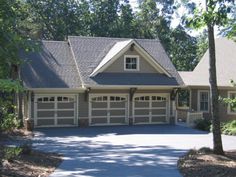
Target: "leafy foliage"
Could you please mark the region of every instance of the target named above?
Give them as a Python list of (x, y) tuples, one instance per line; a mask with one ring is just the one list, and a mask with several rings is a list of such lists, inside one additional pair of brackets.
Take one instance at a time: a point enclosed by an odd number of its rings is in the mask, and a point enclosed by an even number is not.
[(210, 131), (211, 123), (211, 121), (206, 119), (199, 119), (195, 121), (195, 128), (201, 130), (206, 131)]
[(7, 93), (18, 92), (22, 92), (24, 89), (20, 82), (21, 81), (16, 80), (2, 79), (0, 79), (0, 88), (1, 92)]
[(236, 135), (236, 120), (232, 120), (234, 121), (227, 122), (222, 124), (221, 129), (222, 133), (228, 135)]
[(10, 161), (14, 159), (16, 157), (20, 155), (22, 151), (22, 148), (18, 147), (4, 147), (4, 155), (3, 159)]

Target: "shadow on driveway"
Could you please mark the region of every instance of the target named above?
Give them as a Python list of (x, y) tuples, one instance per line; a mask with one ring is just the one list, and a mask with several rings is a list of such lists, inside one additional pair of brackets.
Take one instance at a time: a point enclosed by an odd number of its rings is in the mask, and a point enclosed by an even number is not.
[(183, 148), (177, 148), (165, 142), (170, 142), (170, 139), (166, 140), (163, 136), (172, 137), (172, 135), (203, 135), (208, 133), (183, 127), (166, 125), (149, 125), (147, 126), (130, 126), (100, 127), (78, 128), (53, 128), (35, 129), (34, 147), (39, 150), (55, 152), (63, 154), (64, 160), (57, 170), (51, 175), (56, 177), (65, 176), (94, 177), (170, 177), (177, 177), (181, 176), (178, 171), (176, 166), (178, 158), (188, 151)]
[(79, 127), (73, 128), (70, 127), (66, 128), (41, 128), (35, 129), (35, 132), (45, 133), (47, 136), (52, 137), (56, 137), (60, 136), (61, 137), (79, 135), (77, 136), (91, 137), (100, 136), (104, 134), (126, 135), (133, 134), (183, 134), (194, 135), (204, 134), (208, 134), (209, 132), (202, 131), (186, 127), (174, 125), (137, 125), (133, 126), (101, 126), (97, 127), (77, 128)]

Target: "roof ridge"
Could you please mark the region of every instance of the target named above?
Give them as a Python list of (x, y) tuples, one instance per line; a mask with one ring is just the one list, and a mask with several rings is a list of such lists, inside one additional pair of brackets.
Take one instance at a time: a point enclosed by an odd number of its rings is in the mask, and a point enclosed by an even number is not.
[(102, 37), (98, 36), (73, 36), (69, 35), (68, 38), (70, 37), (75, 38), (82, 38), (97, 39), (106, 39), (111, 40), (118, 39), (129, 40), (133, 39), (131, 40), (135, 40), (150, 41), (154, 41), (152, 42), (156, 41), (160, 42), (160, 39), (159, 38), (151, 39), (136, 38), (121, 37), (120, 38), (118, 37), (104, 37), (100, 36)]

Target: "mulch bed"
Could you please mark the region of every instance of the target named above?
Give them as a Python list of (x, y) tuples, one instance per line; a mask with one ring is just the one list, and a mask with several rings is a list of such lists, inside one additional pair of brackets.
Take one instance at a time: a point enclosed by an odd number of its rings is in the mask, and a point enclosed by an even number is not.
[(6, 148), (6, 144), (5, 146), (3, 142), (8, 140), (13, 141), (20, 137), (21, 138), (26, 139), (30, 139), (34, 136), (32, 132), (25, 131), (24, 129), (19, 129), (21, 130), (14, 130), (10, 132), (8, 132), (0, 133), (0, 146), (0, 176), (3, 177), (10, 177), (8, 176), (15, 177), (46, 177), (50, 175), (60, 164), (62, 161), (62, 156), (58, 154), (54, 153), (48, 153), (40, 151), (30, 149), (27, 153), (20, 153), (20, 155), (16, 156), (13, 158), (9, 160), (5, 160), (4, 157), (4, 149)]
[(184, 156), (179, 159), (178, 163), (178, 167), (181, 173), (184, 177), (236, 177), (236, 150), (234, 151), (227, 151), (224, 156), (220, 155), (212, 154), (214, 153), (210, 150), (206, 148), (203, 148), (199, 150), (191, 150)]

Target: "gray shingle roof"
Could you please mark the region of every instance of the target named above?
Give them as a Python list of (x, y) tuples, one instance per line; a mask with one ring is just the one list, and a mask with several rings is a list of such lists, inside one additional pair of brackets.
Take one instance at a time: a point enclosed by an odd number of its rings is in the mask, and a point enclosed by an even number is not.
[(179, 85), (178, 84), (175, 78), (171, 78), (167, 76), (161, 74), (155, 73), (100, 73), (93, 77), (91, 79), (92, 81), (100, 85), (123, 85), (121, 86), (128, 85), (144, 85), (155, 86), (153, 85), (160, 86), (167, 86), (171, 85), (171, 86), (175, 85)]
[(72, 56), (71, 51), (67, 42), (57, 41), (42, 41), (41, 48), (40, 52), (32, 52), (26, 55), (22, 54), (24, 59), (27, 61), (22, 65), (21, 70), (21, 76), (24, 83), (26, 87), (31, 88), (76, 88), (81, 87), (81, 83), (79, 75), (77, 70), (75, 66), (75, 62)]
[[(116, 38), (94, 37), (87, 37), (69, 36), (68, 39), (78, 65), (81, 77), (84, 84), (92, 86), (104, 84), (105, 85), (118, 85), (122, 83), (125, 85), (131, 85), (130, 83), (124, 84), (126, 79), (127, 75), (123, 74), (116, 75), (112, 73), (110, 76), (105, 75), (103, 74), (96, 77), (88, 77), (99, 64), (103, 58), (116, 42), (127, 40), (127, 38)], [(184, 83), (172, 63), (168, 57), (159, 40), (135, 39), (135, 41), (155, 59), (157, 63), (158, 63), (170, 74), (172, 78), (166, 80), (165, 85), (181, 85)], [(153, 78), (153, 74), (151, 77), (149, 74), (143, 74), (142, 79), (135, 79), (132, 85), (152, 85), (155, 82), (151, 82), (151, 78)], [(159, 75), (156, 75), (159, 80), (163, 80), (163, 76)], [(105, 78), (109, 78), (109, 82), (108, 80), (106, 83)], [(102, 76), (105, 77), (103, 82), (100, 81), (103, 79)], [(156, 81), (156, 85), (163, 85), (159, 84)], [(150, 81), (149, 83), (142, 80)], [(128, 75), (131, 76), (132, 74)]]
[[(231, 86), (230, 80), (232, 79), (236, 82), (236, 74), (235, 70), (236, 62), (236, 43), (232, 40), (230, 40), (226, 38), (218, 38), (215, 40), (216, 50), (216, 62), (217, 78), (217, 82), (218, 86), (226, 87)], [(207, 51), (202, 58), (199, 63), (192, 72), (179, 72), (185, 84), (191, 86), (209, 86), (209, 52), (207, 49)]]

